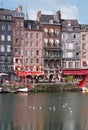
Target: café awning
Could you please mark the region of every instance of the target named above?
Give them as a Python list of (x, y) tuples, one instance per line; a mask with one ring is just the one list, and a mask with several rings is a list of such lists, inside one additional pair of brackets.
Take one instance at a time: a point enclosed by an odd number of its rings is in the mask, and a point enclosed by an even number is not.
[(25, 72), (19, 71), (17, 72), (18, 76), (29, 76), (27, 75), (33, 76), (34, 75), (39, 76), (44, 75), (44, 72), (42, 71), (31, 71), (27, 72), (29, 71)]
[(87, 75), (88, 74), (88, 70), (84, 69), (86, 70), (63, 70), (62, 73), (64, 75)]

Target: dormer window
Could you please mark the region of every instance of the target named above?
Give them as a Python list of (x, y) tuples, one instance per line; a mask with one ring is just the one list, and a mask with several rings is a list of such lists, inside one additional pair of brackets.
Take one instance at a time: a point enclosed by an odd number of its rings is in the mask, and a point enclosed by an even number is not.
[(72, 25), (71, 24), (69, 20), (67, 24), (68, 27)]
[(50, 19), (49, 22), (51, 24), (53, 24), (53, 19)]
[(28, 25), (28, 29), (31, 29), (31, 25), (29, 23)]
[(36, 28), (39, 29), (39, 25), (37, 25)]

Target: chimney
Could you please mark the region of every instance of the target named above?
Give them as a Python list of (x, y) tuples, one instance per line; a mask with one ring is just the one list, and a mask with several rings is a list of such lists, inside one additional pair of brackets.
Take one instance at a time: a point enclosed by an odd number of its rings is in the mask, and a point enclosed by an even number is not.
[(56, 13), (56, 21), (60, 21), (61, 19), (61, 13), (62, 12), (58, 11)]
[(23, 7), (21, 5), (17, 7), (16, 11), (18, 11), (18, 13), (22, 13), (23, 11)]
[(37, 14), (37, 21), (40, 22), (41, 12), (42, 11), (38, 11)]

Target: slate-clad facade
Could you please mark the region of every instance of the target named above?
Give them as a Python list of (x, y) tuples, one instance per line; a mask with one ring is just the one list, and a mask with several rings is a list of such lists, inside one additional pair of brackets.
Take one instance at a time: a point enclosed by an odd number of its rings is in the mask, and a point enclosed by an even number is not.
[(9, 10), (5, 9), (0, 9), (0, 72), (4, 72), (9, 74), (13, 73), (13, 19), (12, 15)]
[(61, 27), (62, 29), (61, 34), (61, 38), (62, 54), (62, 68), (63, 70), (67, 69), (68, 70), (81, 69), (81, 51), (80, 36), (80, 26), (77, 20), (62, 20)]

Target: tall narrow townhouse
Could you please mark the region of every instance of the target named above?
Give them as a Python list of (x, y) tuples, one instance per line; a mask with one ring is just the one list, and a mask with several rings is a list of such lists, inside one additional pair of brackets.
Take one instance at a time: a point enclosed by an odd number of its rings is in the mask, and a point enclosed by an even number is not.
[(0, 72), (3, 72), (8, 74), (9, 77), (13, 72), (13, 53), (12, 48), (13, 50), (13, 44), (11, 43), (13, 43), (12, 39), (13, 35), (13, 18), (9, 10), (7, 9), (0, 9)]
[(47, 76), (47, 78), (51, 79), (54, 78), (58, 78), (61, 64), (61, 59), (60, 54), (61, 50), (60, 41), (60, 25), (61, 15), (60, 11), (56, 12), (56, 14), (54, 15), (49, 15), (41, 14), (41, 11), (38, 11), (37, 14), (37, 22), (38, 20), (41, 24), (43, 31), (43, 65), (44, 63), (43, 69)]
[(11, 10), (11, 12), (13, 16), (13, 22), (14, 20), (13, 27), (13, 47), (14, 61), (14, 70), (16, 73), (20, 70), (23, 70), (23, 64), (24, 50), (24, 14), (22, 10), (22, 6), (20, 6), (15, 10)]
[(24, 41), (25, 45), (25, 60), (24, 58), (25, 62), (24, 64), (25, 68), (25, 71), (30, 73), (27, 73), (27, 75), (35, 76), (38, 75), (38, 76), (43, 74), (43, 69), (42, 71), (43, 63), (43, 53), (42, 55), (43, 51), (42, 52), (43, 48), (43, 32), (41, 28), (41, 26), (39, 22), (34, 20), (25, 20), (24, 23), (24, 27), (25, 31), (24, 29), (25, 43)]
[(80, 34), (81, 32), (81, 69), (84, 70), (85, 70), (85, 74), (88, 74), (88, 25), (82, 24), (80, 26), (81, 30)]
[(76, 76), (82, 74), (80, 73), (81, 65), (81, 51), (80, 36), (80, 26), (77, 20), (72, 20), (74, 19), (70, 20), (71, 19), (67, 20), (62, 20), (62, 24), (61, 22), (62, 28), (61, 40), (62, 52), (62, 68), (63, 72), (62, 70), (64, 76), (68, 75), (72, 75)]

